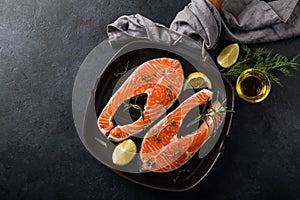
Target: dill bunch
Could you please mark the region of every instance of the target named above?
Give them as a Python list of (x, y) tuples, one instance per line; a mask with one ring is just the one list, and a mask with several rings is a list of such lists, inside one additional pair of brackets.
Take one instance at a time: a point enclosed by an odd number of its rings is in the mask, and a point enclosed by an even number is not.
[(275, 71), (278, 71), (282, 73), (286, 76), (293, 76), (293, 70), (297, 70), (297, 59), (299, 55), (294, 56), (290, 61), (286, 56), (279, 54), (274, 54), (272, 50), (267, 49), (263, 48), (259, 48), (253, 51), (245, 45), (241, 45), (242, 49), (245, 51), (244, 56), (240, 56), (238, 60), (234, 65), (227, 69), (222, 69), (221, 72), (222, 74), (232, 80), (236, 80), (243, 71), (247, 69), (254, 68), (259, 70), (265, 73), (270, 80), (272, 82), (282, 86), (280, 79), (276, 76), (274, 74)]

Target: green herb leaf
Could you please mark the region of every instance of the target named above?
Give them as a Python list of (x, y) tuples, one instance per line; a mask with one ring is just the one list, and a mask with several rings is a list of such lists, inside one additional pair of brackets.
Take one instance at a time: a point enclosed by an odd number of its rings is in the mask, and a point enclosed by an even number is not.
[(129, 66), (129, 61), (128, 61), (126, 66), (125, 66), (123, 71), (119, 72), (121, 71), (119, 71), (115, 73), (114, 74), (115, 77), (120, 77), (124, 75), (128, 70)]
[(281, 85), (280, 79), (274, 75), (274, 71), (278, 71), (282, 73), (286, 76), (291, 76), (295, 74), (290, 70), (297, 70), (298, 62), (297, 64), (297, 59), (299, 55), (294, 56), (290, 61), (286, 56), (279, 54), (274, 54), (272, 50), (267, 49), (263, 48), (259, 48), (253, 51), (248, 47), (246, 45), (242, 45), (242, 49), (244, 50), (244, 56), (240, 56), (237, 62), (231, 67), (227, 69), (222, 69), (221, 72), (223, 75), (235, 81), (242, 72), (247, 69), (254, 68), (262, 71), (267, 75), (271, 82)]
[(173, 118), (169, 123), (164, 126), (162, 130), (167, 129), (165, 128), (172, 125), (176, 122), (175, 121)]
[(143, 110), (144, 112), (143, 108), (142, 108), (138, 105), (136, 104), (137, 98), (135, 101), (135, 104), (127, 103), (128, 102), (123, 102), (124, 107), (125, 107), (123, 111), (124, 111), (131, 108), (135, 109), (139, 111), (141, 116), (142, 116), (143, 121), (144, 119), (144, 115)]
[(176, 150), (173, 155), (174, 159), (177, 155), (181, 154), (181, 150)]
[(156, 163), (150, 159), (148, 161), (147, 159), (147, 164), (150, 168), (151, 167), (155, 166)]
[(107, 148), (107, 144), (102, 140), (98, 138), (95, 138), (95, 139), (98, 143), (102, 145), (106, 148)]
[[(200, 114), (193, 120), (189, 123), (188, 123), (186, 127), (188, 128), (193, 125), (201, 121), (205, 121), (206, 123), (205, 118), (207, 117), (211, 117), (211, 120), (212, 118), (214, 124), (216, 124), (215, 117), (215, 115), (226, 112), (235, 112), (232, 110), (228, 110), (226, 106), (225, 107), (226, 99), (223, 100), (221, 104), (217, 109), (213, 108), (209, 111), (207, 109), (209, 101), (209, 98), (204, 105), (204, 106)], [(217, 130), (213, 130), (213, 133), (217, 132), (215, 131)]]
[(184, 170), (180, 170), (176, 173), (178, 174), (173, 178), (172, 178), (174, 185), (180, 177), (181, 174), (184, 173), (190, 173), (190, 170), (188, 169), (182, 169)]

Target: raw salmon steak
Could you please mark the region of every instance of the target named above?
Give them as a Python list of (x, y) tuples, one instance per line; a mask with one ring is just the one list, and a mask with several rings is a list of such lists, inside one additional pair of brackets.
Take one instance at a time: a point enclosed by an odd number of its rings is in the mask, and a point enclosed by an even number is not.
[[(188, 161), (200, 148), (221, 123), (224, 118), (224, 113), (217, 113), (212, 116), (207, 116), (196, 131), (179, 138), (177, 135), (185, 116), (195, 107), (206, 103), (207, 101), (212, 99), (213, 93), (207, 89), (203, 89), (187, 99), (179, 106), (156, 124), (148, 131), (143, 140), (140, 152), (140, 157), (142, 161), (142, 169), (157, 172), (166, 172), (174, 170), (180, 167)], [(208, 111), (216, 110), (222, 105), (218, 103), (212, 103)]]
[[(145, 62), (139, 66), (113, 95), (102, 111), (98, 119), (98, 126), (101, 132), (110, 140), (118, 142), (138, 133), (160, 116), (172, 105), (179, 95), (182, 88), (184, 77), (182, 67), (178, 60), (167, 58), (158, 58)], [(132, 123), (125, 125), (115, 125), (113, 122), (114, 115), (119, 107), (125, 100), (147, 94), (147, 97), (141, 117)]]

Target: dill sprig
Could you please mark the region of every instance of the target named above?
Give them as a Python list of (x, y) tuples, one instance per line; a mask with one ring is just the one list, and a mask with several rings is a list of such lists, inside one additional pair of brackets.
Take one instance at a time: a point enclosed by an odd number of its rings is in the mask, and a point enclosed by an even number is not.
[(275, 83), (282, 86), (279, 78), (272, 73), (278, 71), (282, 73), (286, 76), (292, 76), (294, 75), (291, 70), (297, 70), (297, 65), (298, 65), (297, 61), (296, 61), (299, 55), (294, 56), (290, 61), (286, 56), (280, 54), (276, 54), (271, 50), (263, 48), (259, 48), (253, 51), (245, 45), (240, 46), (245, 51), (245, 55), (240, 57), (236, 63), (232, 66), (230, 68), (221, 70), (222, 74), (227, 77), (235, 81), (239, 75), (246, 69), (254, 68), (259, 70), (263, 72), (267, 75), (271, 82)]
[(175, 184), (180, 177), (182, 173), (190, 173), (190, 170), (188, 169), (183, 169), (178, 171), (177, 172), (177, 173), (175, 177), (173, 178), (172, 179), (173, 183)]
[(137, 104), (137, 99), (136, 97), (135, 102), (134, 104), (125, 102), (123, 102), (124, 107), (125, 107), (123, 111), (127, 111), (126, 110), (131, 108), (135, 109), (139, 111), (141, 116), (142, 116), (143, 121), (144, 119), (144, 115), (143, 110), (144, 112), (143, 108), (142, 108), (138, 105)]
[(124, 75), (128, 70), (129, 66), (129, 60), (126, 65), (126, 67), (125, 65), (123, 71), (118, 71), (115, 73), (114, 74), (115, 77), (120, 77)]

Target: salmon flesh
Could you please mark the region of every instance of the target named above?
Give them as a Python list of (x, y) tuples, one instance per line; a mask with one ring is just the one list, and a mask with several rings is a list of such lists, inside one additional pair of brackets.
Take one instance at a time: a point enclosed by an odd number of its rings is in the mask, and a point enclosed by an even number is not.
[[(178, 97), (181, 92), (184, 78), (182, 66), (178, 60), (167, 58), (158, 58), (145, 62), (139, 66), (113, 95), (102, 111), (98, 119), (98, 126), (101, 132), (110, 140), (117, 142), (121, 141), (140, 132), (154, 121), (170, 107)], [(132, 123), (125, 125), (117, 125), (113, 123), (113, 117), (119, 107), (125, 100), (145, 94), (147, 95), (147, 99), (145, 103), (141, 117)]]
[[(179, 137), (177, 135), (185, 116), (195, 107), (205, 103), (213, 98), (213, 93), (209, 90), (203, 89), (187, 99), (179, 106), (156, 124), (146, 133), (141, 146), (140, 155), (142, 162), (142, 169), (144, 169), (155, 172), (168, 172), (176, 169), (180, 167), (184, 164), (196, 153), (209, 137), (219, 126), (223, 120), (224, 116), (224, 113), (218, 113), (213, 116), (207, 116), (203, 121), (197, 130), (187, 135)], [(216, 110), (221, 104), (216, 102), (211, 104), (210, 110), (214, 109)]]

